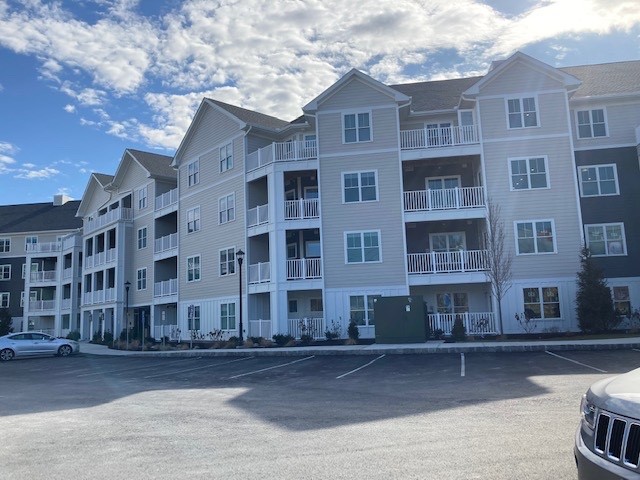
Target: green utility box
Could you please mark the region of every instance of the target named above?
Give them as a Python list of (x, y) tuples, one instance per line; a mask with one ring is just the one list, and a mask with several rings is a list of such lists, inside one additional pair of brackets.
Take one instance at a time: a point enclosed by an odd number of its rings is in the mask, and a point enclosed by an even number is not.
[(375, 321), (376, 343), (384, 344), (395, 343), (422, 343), (427, 341), (427, 331), (425, 319), (425, 305), (422, 296), (396, 296), (394, 297), (383, 297), (377, 298), (374, 304), (374, 315)]

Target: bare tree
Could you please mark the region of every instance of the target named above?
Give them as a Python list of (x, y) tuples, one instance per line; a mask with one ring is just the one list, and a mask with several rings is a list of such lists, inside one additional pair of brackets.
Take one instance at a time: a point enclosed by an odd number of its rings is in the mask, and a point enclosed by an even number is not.
[(499, 327), (501, 335), (504, 332), (502, 314), (502, 300), (507, 291), (511, 288), (512, 270), (512, 260), (513, 258), (511, 250), (506, 243), (506, 236), (503, 222), (501, 216), (501, 209), (499, 205), (493, 203), (487, 198), (487, 231), (484, 239), (486, 248), (488, 252), (487, 261), (487, 276), (491, 284), (492, 292), (497, 302)]

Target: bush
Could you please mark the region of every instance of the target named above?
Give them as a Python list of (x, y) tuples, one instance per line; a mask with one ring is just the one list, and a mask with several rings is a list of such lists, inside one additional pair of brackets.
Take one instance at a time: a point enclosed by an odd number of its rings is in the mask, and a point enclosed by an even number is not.
[(357, 323), (353, 319), (349, 321), (348, 331), (347, 331), (349, 339), (356, 340), (356, 342), (359, 338), (359, 329)]
[(80, 332), (76, 330), (69, 332), (66, 337), (68, 339), (76, 341), (79, 341), (81, 337)]
[(272, 338), (276, 345), (280, 347), (286, 346), (287, 344), (293, 340), (295, 340), (294, 337), (288, 334), (274, 334)]
[(325, 336), (327, 340), (333, 340), (337, 339), (341, 337), (341, 328), (340, 323), (335, 322), (335, 320), (332, 320), (330, 326), (327, 326), (327, 328), (325, 331)]
[(108, 345), (112, 344), (114, 339), (114, 338), (113, 334), (109, 331), (105, 331), (103, 336), (103, 340), (102, 343)]
[(616, 315), (610, 290), (605, 280), (604, 273), (592, 258), (588, 248), (583, 247), (580, 257), (581, 269), (577, 274), (577, 280), (578, 290), (576, 298), (576, 310), (579, 328), (586, 333), (594, 333), (611, 330), (619, 324), (620, 320)]
[(95, 344), (102, 344), (102, 335), (100, 331), (97, 331), (93, 334), (91, 342)]
[(442, 340), (444, 337), (444, 330), (440, 329), (435, 329), (433, 332), (433, 338), (436, 340)]
[(458, 341), (464, 341), (466, 338), (466, 329), (461, 318), (462, 317), (457, 316), (454, 323), (451, 334), (453, 340)]
[(312, 343), (313, 339), (312, 335), (304, 334), (302, 335), (301, 336), (301, 343), (304, 345), (308, 345)]
[(0, 310), (0, 336), (4, 336), (13, 332), (12, 323), (12, 318), (10, 313), (8, 309), (4, 308)]

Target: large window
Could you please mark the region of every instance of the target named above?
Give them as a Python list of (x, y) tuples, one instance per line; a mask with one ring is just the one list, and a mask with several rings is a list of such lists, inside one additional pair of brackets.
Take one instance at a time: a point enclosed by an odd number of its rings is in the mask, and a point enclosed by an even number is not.
[(0, 293), (0, 308), (9, 308), (10, 296), (9, 292), (4, 292)]
[(147, 247), (147, 227), (144, 227), (137, 230), (137, 248), (139, 249), (143, 249)]
[(223, 276), (235, 273), (235, 248), (227, 248), (219, 251), (219, 255), (220, 275)]
[(236, 303), (222, 303), (220, 306), (220, 310), (221, 330), (236, 330)]
[(367, 113), (352, 113), (343, 115), (344, 137), (344, 143), (366, 142), (371, 140), (371, 132), (370, 113), (366, 112)]
[(520, 255), (529, 254), (554, 253), (555, 249), (554, 224), (552, 220), (539, 220), (533, 221), (516, 222), (517, 253)]
[(446, 292), (442, 293), (436, 293), (437, 312), (445, 314), (450, 313), (464, 313), (469, 312), (469, 307), (468, 296), (466, 292)]
[(35, 247), (38, 243), (38, 237), (36, 236), (27, 236), (25, 239), (25, 251), (32, 251), (34, 246)]
[(232, 168), (233, 168), (233, 145), (234, 144), (230, 143), (220, 148), (219, 153), (220, 151), (220, 172), (224, 172)]
[(536, 103), (535, 97), (528, 97), (524, 98), (507, 99), (508, 119), (508, 124), (510, 129), (519, 128), (534, 127), (538, 126)]
[(219, 223), (222, 224), (235, 220), (235, 194), (229, 194), (219, 199)]
[(367, 326), (371, 326), (375, 324), (374, 311), (375, 300), (381, 297), (381, 295), (357, 295), (355, 296), (350, 296), (350, 320), (355, 321), (357, 325)]
[(561, 318), (559, 295), (559, 291), (558, 287), (533, 287), (533, 288), (523, 288), (524, 312), (527, 317), (537, 319), (557, 319)]
[(142, 268), (137, 270), (137, 290), (146, 290), (147, 286), (147, 270), (146, 268)]
[(377, 262), (381, 261), (380, 242), (380, 231), (371, 231), (369, 232), (348, 232), (345, 234), (346, 242), (346, 259), (347, 263), (356, 263)]
[(613, 223), (609, 224), (597, 224), (585, 225), (587, 245), (592, 256), (613, 256), (626, 255), (626, 243), (623, 223)]
[(188, 310), (188, 330), (200, 330), (200, 317), (201, 319), (200, 310), (200, 305), (189, 305)]
[(148, 191), (147, 186), (144, 187), (138, 190), (138, 208), (141, 210), (147, 207), (147, 193)]
[(11, 265), (0, 265), (0, 280), (10, 280), (11, 278)]
[(581, 138), (604, 137), (607, 135), (606, 122), (604, 109), (595, 109), (591, 110), (576, 111), (578, 130), (578, 137)]
[(187, 210), (187, 233), (191, 233), (196, 232), (200, 230), (200, 207), (194, 207), (194, 208)]
[(10, 252), (11, 241), (10, 238), (0, 238), (0, 253), (5, 253)]
[(345, 203), (358, 202), (373, 201), (377, 200), (377, 173), (374, 171), (370, 171), (366, 172), (352, 172), (343, 174), (343, 191), (344, 195), (343, 200)]
[(195, 185), (199, 183), (199, 159), (187, 165), (189, 166), (187, 167), (188, 173), (188, 186), (190, 187)]
[(629, 286), (615, 286), (612, 288), (614, 307), (615, 311), (617, 315), (625, 316), (630, 315), (631, 311), (631, 307), (629, 290)]
[(617, 169), (615, 164), (599, 165), (579, 167), (579, 177), (582, 197), (595, 196), (617, 195), (619, 194), (617, 174)]
[(545, 157), (534, 157), (532, 158), (524, 158), (510, 159), (511, 190), (516, 190), (546, 188), (549, 186), (547, 169)]
[(195, 256), (187, 257), (187, 282), (192, 282), (199, 281), (201, 277), (200, 259), (199, 255)]

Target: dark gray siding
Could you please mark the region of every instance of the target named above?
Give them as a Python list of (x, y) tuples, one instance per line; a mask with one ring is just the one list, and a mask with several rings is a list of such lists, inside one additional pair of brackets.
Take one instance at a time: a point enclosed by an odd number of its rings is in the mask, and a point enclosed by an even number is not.
[[(0, 280), (0, 292), (10, 292), (9, 307), (10, 314), (13, 318), (22, 317), (23, 311), (22, 307), (20, 307), (20, 299), (21, 293), (24, 289), (24, 279), (22, 279), (22, 266), (25, 262), (25, 257), (6, 257), (4, 258), (0, 258), (0, 265), (11, 265), (11, 280)], [(14, 331), (18, 331), (21, 329), (14, 323)]]

